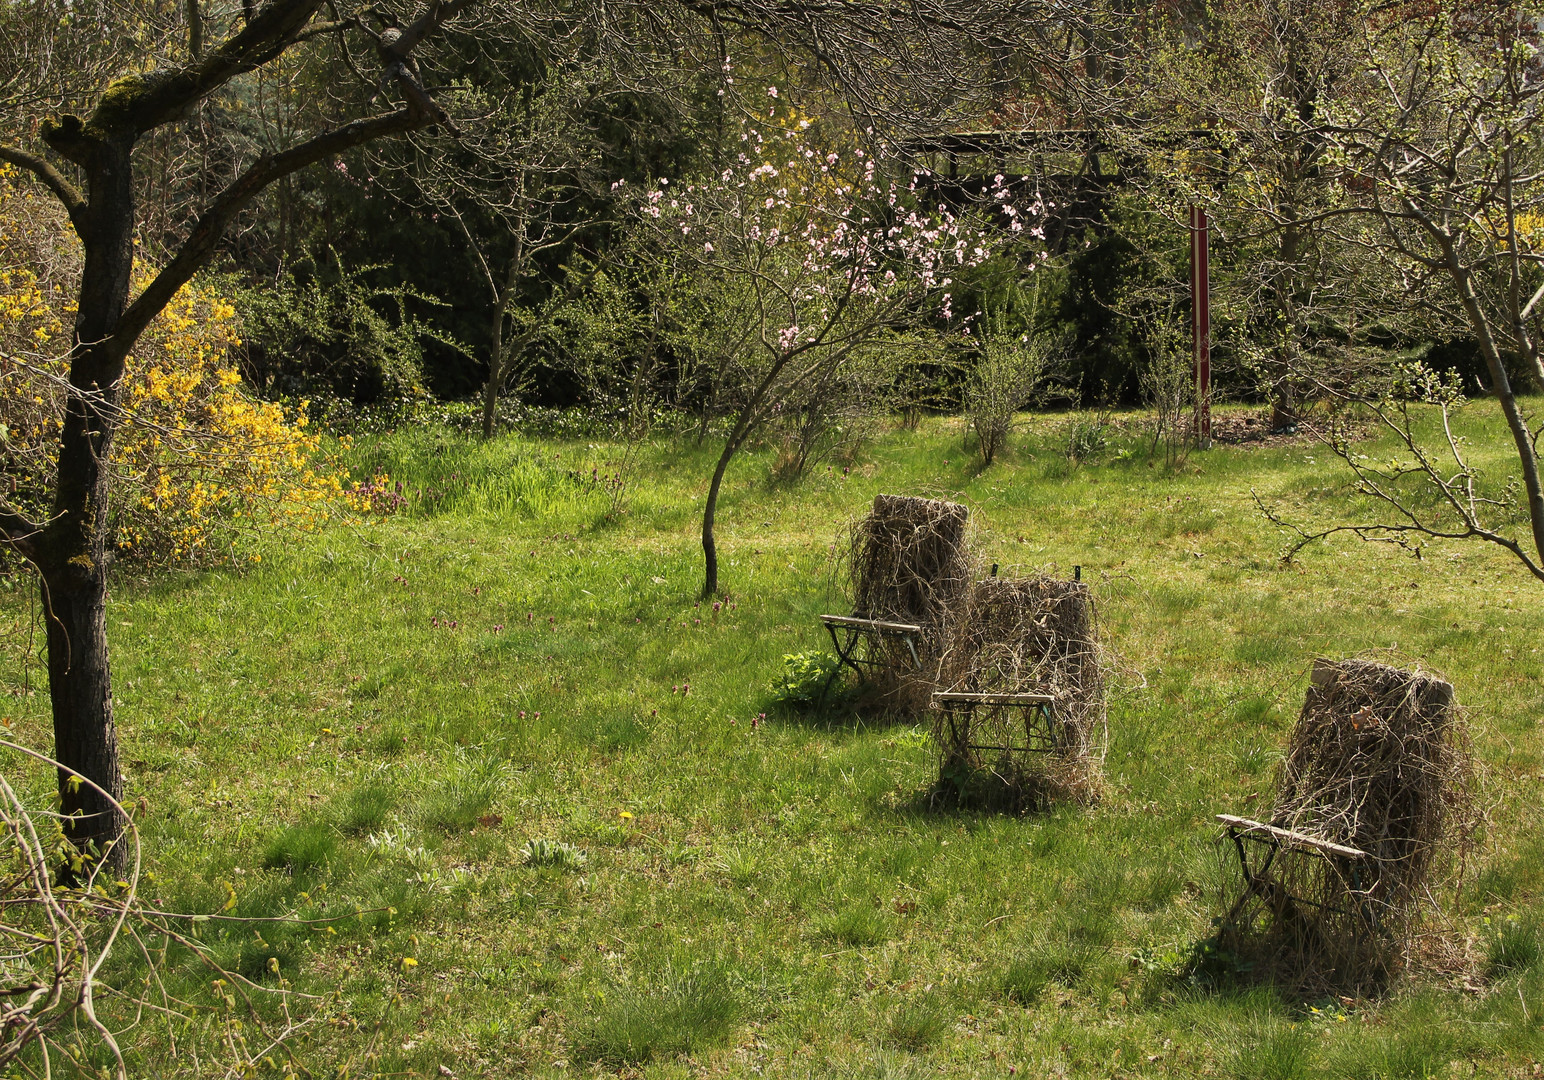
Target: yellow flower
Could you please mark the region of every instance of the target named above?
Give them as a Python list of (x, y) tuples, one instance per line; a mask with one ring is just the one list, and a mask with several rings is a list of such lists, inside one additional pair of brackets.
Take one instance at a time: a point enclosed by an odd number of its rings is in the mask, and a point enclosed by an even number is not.
[[(233, 557), (237, 539), (259, 526), (315, 530), (336, 510), (360, 508), (345, 493), (336, 463), (323, 457), (322, 438), (308, 430), (305, 410), (249, 398), (229, 353), (240, 344), (236, 305), (201, 279), (185, 285), (146, 330), (126, 363), (120, 403), (127, 418), (112, 446), (116, 474), (139, 488), (123, 496), (115, 544), (143, 559), (169, 562)], [(65, 338), (75, 310), (67, 283), (49, 278), (53, 266), (68, 266), (80, 243), (61, 214), (46, 203), (27, 203), (10, 166), (0, 166), (0, 358), (37, 351), (36, 343)], [(54, 460), (64, 405), (58, 389), (68, 375), (65, 355), (22, 369), (0, 363), (0, 424), (7, 434), (8, 448), (44, 487)], [(150, 280), (152, 268), (136, 262), (132, 285), (138, 291)]]

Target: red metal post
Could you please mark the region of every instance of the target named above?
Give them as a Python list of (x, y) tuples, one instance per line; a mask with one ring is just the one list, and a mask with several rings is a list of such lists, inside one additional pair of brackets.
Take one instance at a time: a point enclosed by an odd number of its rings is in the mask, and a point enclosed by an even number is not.
[(1195, 428), (1197, 444), (1202, 449), (1210, 448), (1212, 438), (1210, 399), (1209, 224), (1206, 211), (1201, 207), (1190, 207), (1193, 373), (1195, 396)]

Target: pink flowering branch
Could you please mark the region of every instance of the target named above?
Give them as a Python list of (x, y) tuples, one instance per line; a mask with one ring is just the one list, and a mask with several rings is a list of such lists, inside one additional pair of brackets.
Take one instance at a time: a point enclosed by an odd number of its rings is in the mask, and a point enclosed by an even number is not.
[(704, 597), (719, 591), (714, 521), (718, 496), (729, 462), (768, 417), (804, 387), (821, 382), (883, 336), (923, 319), (931, 310), (950, 318), (954, 275), (985, 262), (994, 248), (993, 224), (1012, 234), (1044, 235), (1038, 222), (1045, 208), (1039, 199), (1020, 207), (1004, 178), (999, 175), (981, 206), (962, 212), (941, 201), (925, 206), (926, 176), (912, 173), (903, 185), (883, 162), (861, 149), (822, 146), (808, 121), (778, 127), (779, 93), (768, 87), (769, 124), (744, 126), (737, 155), (716, 176), (661, 179), (635, 197), (635, 222), (663, 249), (694, 264), (687, 288), (749, 297), (749, 302), (721, 305), (715, 335), (722, 344), (712, 367), (728, 380), (738, 407), (710, 483), (701, 534), (706, 563)]

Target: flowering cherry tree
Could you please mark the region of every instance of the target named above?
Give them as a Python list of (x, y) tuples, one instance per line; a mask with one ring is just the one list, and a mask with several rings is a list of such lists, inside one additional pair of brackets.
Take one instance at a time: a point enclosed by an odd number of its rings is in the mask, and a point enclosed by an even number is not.
[[(991, 252), (986, 208), (963, 211), (928, 197), (925, 173), (897, 181), (892, 164), (857, 146), (828, 146), (820, 140), (817, 127), (780, 102), (773, 86), (766, 117), (742, 126), (738, 151), (717, 176), (659, 180), (635, 198), (636, 218), (661, 246), (690, 258), (695, 271), (682, 279), (685, 287), (712, 297), (715, 316), (704, 344), (733, 404), (732, 421), (710, 483), (702, 524), (705, 571), (703, 596), (719, 590), (714, 522), (722, 482), (732, 458), (780, 405), (904, 327), (931, 317), (950, 321), (954, 275), (985, 260)], [(1021, 231), (1033, 210), (1019, 209), (1001, 176), (988, 196), (1007, 229)]]

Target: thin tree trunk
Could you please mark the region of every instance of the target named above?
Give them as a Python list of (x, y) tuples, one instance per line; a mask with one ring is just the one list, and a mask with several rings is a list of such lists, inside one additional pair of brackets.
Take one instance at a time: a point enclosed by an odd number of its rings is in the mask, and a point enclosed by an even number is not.
[(1544, 485), (1541, 481), (1538, 458), (1529, 424), (1519, 409), (1491, 326), (1483, 311), (1469, 273), (1460, 266), (1452, 246), (1444, 243), (1450, 269), (1467, 315), (1480, 342), (1492, 379), (1495, 393), (1501, 406), (1518, 453), (1529, 513), (1534, 550), (1544, 564)]
[[(107, 587), (103, 568), (89, 570), (67, 563), (62, 573), (44, 578), (41, 590), (45, 614), (50, 696), (54, 723), (56, 759), (61, 763), (58, 780), (67, 838), (89, 860), (107, 852), (109, 866), (120, 867), (126, 864), (127, 851), (117, 843), (126, 822), (117, 807), (100, 791), (77, 778), (89, 778), (121, 804), (123, 788), (113, 710), (106, 622)], [(71, 868), (63, 867), (60, 876), (69, 881), (76, 876)]]
[(738, 447), (738, 442), (732, 437), (727, 440), (712, 477), (704, 511), (702, 530), (702, 545), (705, 557), (705, 577), (702, 593), (702, 599), (712, 598), (718, 591), (718, 563), (714, 530), (717, 503), (722, 483), (727, 467)]
[(485, 440), (492, 438), (495, 430), (496, 412), (500, 384), (503, 378), (503, 352), (502, 333), (508, 290), (504, 290), (500, 295), (493, 322), (488, 378), (485, 386), (482, 419), (482, 435)]
[(506, 376), (507, 360), (503, 338), (503, 329), (509, 303), (520, 277), (523, 258), (523, 224), (516, 238), (516, 251), (511, 257), (504, 286), (497, 293), (492, 325), (488, 380), (485, 387), (482, 422), (483, 439), (491, 439), (495, 431), (497, 402)]

